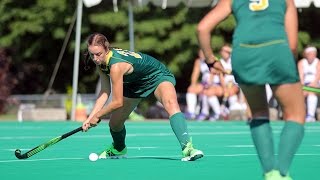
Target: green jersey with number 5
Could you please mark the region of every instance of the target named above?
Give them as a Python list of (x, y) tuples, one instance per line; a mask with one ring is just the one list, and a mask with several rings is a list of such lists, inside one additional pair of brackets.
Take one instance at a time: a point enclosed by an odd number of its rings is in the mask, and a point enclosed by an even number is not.
[(237, 26), (234, 32), (233, 39), (233, 45), (246, 44), (259, 44), (267, 42), (283, 40), (283, 41), (287, 41), (286, 33), (284, 26), (284, 18), (286, 10), (286, 0), (234, 0), (232, 6), (232, 10), (237, 22)]
[(255, 85), (262, 85), (267, 84), (276, 85), (288, 83), (295, 83), (299, 81), (298, 73), (294, 57), (288, 43), (288, 40), (285, 29), (285, 18), (287, 7), (286, 0), (233, 0), (232, 10), (237, 22), (237, 25), (233, 37), (232, 65), (233, 73), (238, 84)]

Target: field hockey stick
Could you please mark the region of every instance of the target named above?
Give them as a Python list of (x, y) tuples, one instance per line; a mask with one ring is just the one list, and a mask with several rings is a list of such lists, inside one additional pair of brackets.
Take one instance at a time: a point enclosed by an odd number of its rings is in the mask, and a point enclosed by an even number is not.
[(20, 149), (16, 149), (15, 152), (15, 156), (19, 159), (26, 159), (42, 151), (50, 146), (51, 146), (68, 137), (78, 132), (83, 130), (81, 126), (69, 132), (57, 137), (50, 140), (49, 141), (42, 144), (34, 148), (23, 154), (21, 154), (21, 150)]
[(303, 86), (303, 90), (316, 93), (320, 93), (320, 88), (318, 88), (307, 86)]

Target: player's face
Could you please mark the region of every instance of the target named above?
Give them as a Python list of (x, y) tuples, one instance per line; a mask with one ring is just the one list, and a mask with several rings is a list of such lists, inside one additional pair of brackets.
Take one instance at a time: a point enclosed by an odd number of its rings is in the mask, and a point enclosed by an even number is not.
[(107, 52), (103, 47), (98, 45), (99, 46), (92, 45), (88, 47), (88, 50), (90, 54), (91, 58), (95, 64), (99, 65), (104, 64), (105, 64), (105, 60)]

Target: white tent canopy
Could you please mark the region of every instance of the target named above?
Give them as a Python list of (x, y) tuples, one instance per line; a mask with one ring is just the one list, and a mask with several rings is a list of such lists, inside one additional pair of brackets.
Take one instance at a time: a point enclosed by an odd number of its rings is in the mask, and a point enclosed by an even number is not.
[[(203, 7), (214, 6), (220, 0), (131, 0), (131, 1), (134, 5), (138, 5), (142, 6), (147, 4), (150, 3), (154, 4), (155, 6), (159, 6), (163, 8), (164, 9), (168, 7), (174, 7), (181, 3), (185, 4), (188, 7)], [(314, 4), (314, 6), (320, 8), (320, 0), (294, 0), (297, 8), (306, 8), (311, 6), (311, 4)], [(113, 0), (114, 5), (116, 5), (119, 0)], [(100, 1), (98, 0), (83, 0), (86, 1)]]
[(204, 7), (213, 6), (219, 1), (217, 0), (132, 0), (133, 4), (136, 5), (145, 5), (149, 3), (151, 3), (155, 5), (155, 6), (159, 6), (163, 8), (164, 9), (168, 7), (175, 7), (181, 3), (185, 4), (188, 7)]
[(315, 7), (320, 8), (320, 0), (295, 0), (296, 7), (299, 8), (306, 8), (310, 7), (312, 3), (313, 3)]
[[(152, 3), (153, 5), (162, 7), (164, 9), (168, 7), (174, 7), (181, 3), (185, 4), (188, 7), (195, 7), (195, 8), (199, 7), (203, 7), (214, 6), (220, 0), (131, 0), (132, 4), (134, 5), (143, 6), (149, 3)], [(294, 0), (297, 7), (298, 8), (306, 8), (311, 6), (312, 3), (316, 7), (320, 7), (320, 0)], [(83, 4), (84, 3), (86, 7), (91, 7), (100, 4), (102, 0), (83, 0)], [(118, 2), (122, 1), (120, 0), (112, 0), (113, 4), (116, 7), (113, 9), (117, 9)]]

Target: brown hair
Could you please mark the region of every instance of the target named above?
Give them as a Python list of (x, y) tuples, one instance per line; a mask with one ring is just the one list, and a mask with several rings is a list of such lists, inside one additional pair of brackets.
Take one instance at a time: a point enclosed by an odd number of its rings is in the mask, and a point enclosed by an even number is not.
[(98, 33), (94, 33), (90, 35), (89, 35), (87, 39), (87, 45), (90, 46), (90, 45), (101, 46), (106, 50), (108, 50), (110, 45), (109, 41), (107, 39), (103, 34)]
[[(94, 33), (90, 35), (89, 35), (87, 39), (87, 46), (93, 45), (97, 46), (101, 46), (106, 50), (108, 50), (110, 45), (109, 41), (107, 39), (103, 34), (99, 33)], [(84, 60), (84, 64), (85, 64), (84, 68), (86, 71), (90, 69), (89, 62), (91, 58), (89, 53), (87, 49), (86, 52), (84, 54), (85, 59)]]

